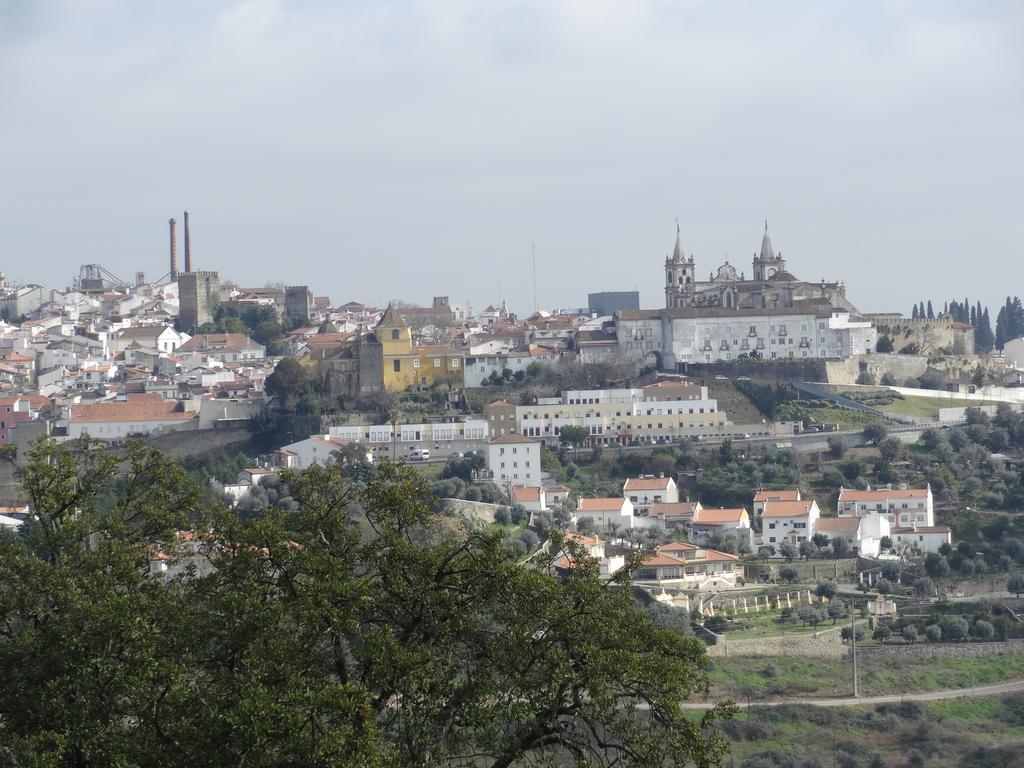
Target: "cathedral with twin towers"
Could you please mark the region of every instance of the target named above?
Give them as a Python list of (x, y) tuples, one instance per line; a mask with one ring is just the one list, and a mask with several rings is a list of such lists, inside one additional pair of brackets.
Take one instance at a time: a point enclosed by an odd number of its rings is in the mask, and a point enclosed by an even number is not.
[(667, 309), (695, 308), (758, 309), (781, 309), (791, 307), (798, 301), (828, 304), (836, 308), (857, 312), (845, 295), (845, 284), (841, 282), (808, 282), (800, 280), (788, 271), (781, 252), (774, 252), (766, 224), (759, 252), (755, 252), (752, 262), (752, 273), (749, 279), (726, 260), (706, 281), (697, 281), (694, 255), (685, 253), (678, 222), (673, 254), (665, 258), (665, 305)]

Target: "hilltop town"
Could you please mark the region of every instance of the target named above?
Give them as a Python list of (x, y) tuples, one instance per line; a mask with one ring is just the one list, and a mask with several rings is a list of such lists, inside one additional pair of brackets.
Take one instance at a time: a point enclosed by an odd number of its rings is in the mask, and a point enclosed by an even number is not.
[[(178, 457), (224, 502), (244, 516), (291, 502), (287, 473), (332, 466), (374, 468), (393, 461), (423, 474), (443, 514), (462, 525), (498, 528), (523, 566), (543, 555), (562, 579), (585, 566), (611, 582), (627, 571), (644, 607), (661, 622), (699, 635), (716, 661), (716, 694), (738, 699), (735, 677), (768, 660), (800, 656), (815, 664), (863, 654), (880, 678), (890, 663), (941, 666), (963, 654), (985, 656), (992, 681), (1014, 676), (1018, 665), (1001, 663), (1024, 642), (1015, 596), (1024, 584), (1024, 532), (1015, 513), (1024, 511), (1024, 310), (1009, 298), (992, 331), (988, 308), (967, 301), (915, 302), (911, 313), (861, 313), (841, 280), (799, 280), (765, 228), (749, 269), (725, 262), (702, 281), (679, 229), (664, 262), (665, 306), (643, 309), (636, 291), (592, 291), (585, 306), (518, 312), (499, 301), (478, 310), (439, 294), (428, 305), (335, 303), (321, 286), (278, 284), (251, 287), (192, 262), (188, 213), (184, 215), (183, 270), (178, 270), (177, 221), (169, 221), (169, 273), (158, 281), (122, 281), (99, 265), (85, 265), (69, 288), (0, 282), (0, 437), (18, 469), (41, 438), (69, 445), (85, 438), (116, 453), (138, 439)], [(819, 683), (746, 683), (746, 696), (846, 693), (834, 674), (821, 672)], [(13, 532), (33, 517), (32, 506), (11, 474), (3, 481), (1, 525)], [(863, 668), (850, 677), (853, 694), (886, 693)], [(158, 573), (168, 569), (162, 554), (151, 564)]]

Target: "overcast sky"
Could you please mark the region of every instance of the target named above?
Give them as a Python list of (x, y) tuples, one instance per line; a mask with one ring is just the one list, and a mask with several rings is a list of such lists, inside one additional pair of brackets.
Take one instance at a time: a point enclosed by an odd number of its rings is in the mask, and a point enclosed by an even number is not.
[(849, 298), (864, 310), (908, 310), (913, 300), (967, 295), (993, 303), (1024, 290), (1024, 149), (1024, 2), (1002, 2), (819, 2), (437, 0), (426, 2), (295, 0), (0, 0), (0, 267), (10, 278), (66, 287), (82, 264), (96, 262), (127, 279), (140, 269), (151, 279), (167, 273), (167, 218), (180, 215), (191, 209), (194, 265), (244, 284), (307, 283), (336, 302), (402, 300), (424, 304), (439, 293), (480, 307), (503, 296), (514, 310), (532, 309), (530, 240), (537, 242), (537, 289), (541, 307), (585, 305), (587, 291), (639, 289), (643, 307), (663, 307), (663, 258), (673, 245), (676, 215), (702, 278), (727, 258), (749, 274), (766, 213), (774, 243), (800, 279), (845, 279)]

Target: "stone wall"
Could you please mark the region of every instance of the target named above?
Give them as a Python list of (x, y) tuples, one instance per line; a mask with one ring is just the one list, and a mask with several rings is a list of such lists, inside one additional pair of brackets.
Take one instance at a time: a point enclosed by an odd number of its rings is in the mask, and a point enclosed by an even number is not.
[(440, 500), (442, 513), (450, 516), (463, 517), (488, 524), (493, 524), (495, 520), (495, 513), (502, 508), (507, 508), (507, 505), (495, 504), (450, 498), (444, 498)]
[[(813, 634), (731, 640), (725, 635), (718, 635), (716, 644), (708, 647), (708, 655), (712, 657), (807, 657), (840, 659), (849, 658), (851, 651), (850, 645), (841, 641), (841, 627), (836, 627)], [(886, 645), (858, 645), (858, 658), (868, 660), (873, 657), (904, 658), (908, 659), (979, 658), (1003, 654), (1024, 652), (1024, 640), (1009, 640), (1004, 642), (951, 643), (931, 643), (921, 642), (908, 645), (897, 641)]]
[(1024, 653), (1024, 640), (1016, 639), (1003, 642), (948, 643), (929, 643), (874, 645), (858, 646), (858, 657), (898, 657), (918, 659), (961, 658), (977, 658), (1009, 653)]
[(765, 361), (756, 362), (734, 361), (722, 361), (714, 363), (685, 363), (682, 373), (697, 378), (712, 379), (717, 375), (724, 375), (732, 379), (743, 376), (760, 381), (825, 381), (827, 376), (826, 367), (827, 363), (823, 360)]

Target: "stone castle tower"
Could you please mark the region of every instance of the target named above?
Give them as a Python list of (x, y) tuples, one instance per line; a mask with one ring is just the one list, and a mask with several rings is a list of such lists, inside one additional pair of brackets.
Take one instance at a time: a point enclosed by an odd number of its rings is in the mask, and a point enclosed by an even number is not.
[(682, 242), (680, 229), (677, 221), (677, 234), (672, 257), (666, 257), (665, 263), (666, 293), (666, 307), (680, 306), (677, 297), (682, 294), (690, 292), (695, 281), (695, 263), (693, 255), (686, 256)]

